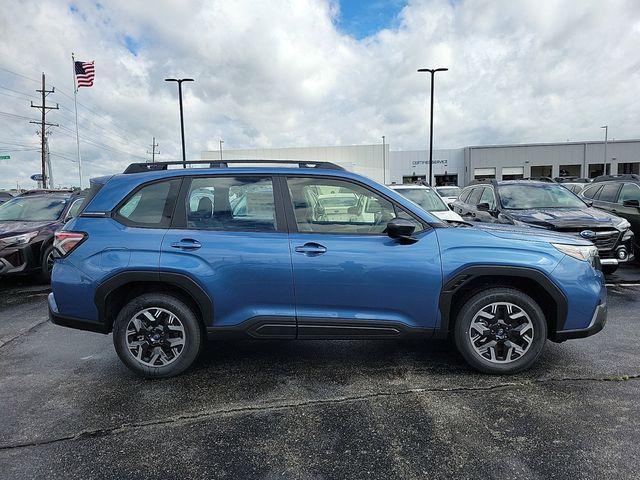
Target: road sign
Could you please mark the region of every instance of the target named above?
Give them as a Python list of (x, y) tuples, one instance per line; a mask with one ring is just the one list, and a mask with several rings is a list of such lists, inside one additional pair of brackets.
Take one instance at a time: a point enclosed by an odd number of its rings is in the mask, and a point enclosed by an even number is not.
[(43, 177), (42, 174), (35, 174), (31, 176), (30, 179), (34, 181), (42, 181)]
[(10, 155), (0, 155), (0, 160), (9, 160), (11, 158)]

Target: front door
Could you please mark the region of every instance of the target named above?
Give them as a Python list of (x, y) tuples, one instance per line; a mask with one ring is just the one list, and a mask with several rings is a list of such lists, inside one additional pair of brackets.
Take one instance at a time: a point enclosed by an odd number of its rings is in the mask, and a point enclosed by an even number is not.
[[(407, 329), (418, 328), (426, 334), (438, 326), (438, 301), (441, 284), (440, 257), (435, 230), (419, 221), (393, 202), (363, 185), (352, 181), (318, 177), (291, 176), (286, 179), (285, 199), (288, 210), (298, 325), (298, 338), (364, 338), (402, 335)], [(403, 244), (384, 234), (387, 222), (398, 216), (412, 220), (418, 225), (415, 235), (418, 241), (412, 244)]]
[(174, 224), (163, 239), (160, 263), (160, 272), (175, 272), (191, 276), (206, 292), (213, 302), (213, 318), (204, 320), (208, 328), (218, 329), (233, 328), (242, 324), (257, 336), (288, 338), (295, 338), (295, 311), (291, 260), (284, 216), (276, 212), (274, 197), (273, 179), (268, 176), (245, 175), (229, 176), (213, 175), (185, 179), (176, 211)]

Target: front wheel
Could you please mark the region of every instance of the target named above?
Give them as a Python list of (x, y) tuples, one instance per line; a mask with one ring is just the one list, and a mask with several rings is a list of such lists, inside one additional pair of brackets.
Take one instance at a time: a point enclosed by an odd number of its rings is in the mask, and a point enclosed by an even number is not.
[(202, 347), (203, 337), (199, 322), (192, 310), (179, 299), (169, 294), (144, 294), (135, 298), (125, 305), (119, 313), (114, 323), (113, 332), (113, 342), (118, 355), (125, 365), (139, 375), (144, 377), (163, 378), (175, 376), (187, 369), (196, 359)]
[(539, 305), (529, 296), (518, 290), (506, 288), (493, 288), (481, 292), (473, 296), (464, 304), (457, 317), (455, 327), (455, 340), (457, 348), (468, 363), (474, 368), (482, 372), (492, 374), (509, 374), (521, 371), (532, 365), (540, 355), (547, 337), (547, 327), (544, 315)]

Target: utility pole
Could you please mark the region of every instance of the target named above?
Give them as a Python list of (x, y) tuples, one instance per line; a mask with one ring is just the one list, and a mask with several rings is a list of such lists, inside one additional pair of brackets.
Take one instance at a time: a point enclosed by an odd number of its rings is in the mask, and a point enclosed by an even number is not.
[(386, 184), (386, 146), (385, 135), (382, 136), (383, 156), (383, 184), (387, 185)]
[(41, 148), (41, 171), (43, 188), (47, 188), (46, 157), (46, 128), (52, 126), (59, 126), (56, 124), (46, 123), (46, 115), (49, 110), (56, 110), (60, 108), (57, 103), (55, 107), (47, 106), (46, 103), (46, 98), (50, 93), (54, 93), (55, 89), (53, 86), (51, 90), (46, 90), (45, 79), (45, 75), (43, 71), (42, 76), (42, 88), (35, 90), (41, 94), (42, 105), (35, 105), (31, 101), (31, 107), (41, 109), (41, 121), (37, 122), (31, 121), (30, 123), (40, 124)]
[(448, 71), (448, 68), (441, 68), (431, 69), (423, 68), (418, 70), (418, 72), (427, 72), (431, 74), (431, 86), (430, 109), (430, 120), (429, 153), (429, 172), (428, 185), (431, 186), (432, 184), (432, 167), (433, 133), (433, 122), (434, 100), (434, 76), (436, 72)]
[(608, 133), (608, 125), (605, 125), (600, 128), (606, 129), (605, 130), (604, 151), (604, 155), (603, 174), (606, 175), (607, 173), (607, 153)]
[[(46, 163), (48, 174), (49, 188), (54, 188), (55, 182), (54, 184), (54, 179), (52, 167), (51, 162), (49, 147), (48, 138), (45, 138), (45, 145)], [(50, 134), (50, 132), (47, 133)]]
[(224, 142), (221, 138), (219, 141), (219, 147), (220, 159), (222, 162), (223, 158), (223, 148), (222, 146)]
[(155, 136), (154, 138), (153, 136), (151, 148), (152, 150), (150, 153), (147, 149), (147, 154), (151, 154), (152, 156), (152, 163), (156, 162), (155, 161), (155, 154), (158, 153), (159, 155), (160, 151), (156, 151), (156, 147), (160, 146), (155, 142)]

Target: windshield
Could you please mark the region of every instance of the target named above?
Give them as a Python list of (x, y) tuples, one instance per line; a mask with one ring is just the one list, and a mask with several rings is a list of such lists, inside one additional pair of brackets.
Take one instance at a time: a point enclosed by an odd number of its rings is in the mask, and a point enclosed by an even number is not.
[(526, 209), (549, 208), (584, 208), (585, 204), (574, 194), (569, 190), (563, 186), (558, 184), (511, 184), (499, 186), (499, 194), (503, 207), (507, 209)]
[(460, 188), (458, 187), (438, 187), (436, 189), (441, 196), (446, 197), (456, 197), (458, 196), (460, 192)]
[(425, 188), (409, 188), (405, 189), (397, 189), (397, 192), (401, 195), (415, 203), (428, 212), (436, 212), (449, 210), (437, 193), (432, 190)]
[(57, 197), (17, 197), (0, 205), (0, 221), (53, 221), (59, 218), (67, 202), (65, 198)]

